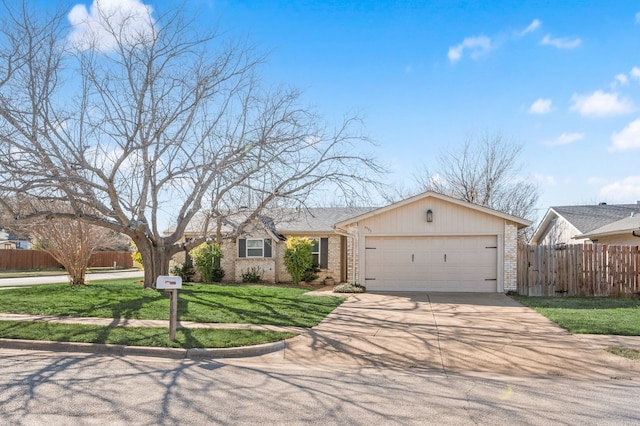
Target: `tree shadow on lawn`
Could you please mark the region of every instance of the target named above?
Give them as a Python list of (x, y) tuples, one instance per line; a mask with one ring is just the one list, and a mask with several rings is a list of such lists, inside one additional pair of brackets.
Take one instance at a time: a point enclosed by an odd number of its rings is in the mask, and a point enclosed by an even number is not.
[[(180, 320), (197, 322), (263, 324), (310, 327), (317, 324), (343, 302), (342, 298), (302, 295), (307, 289), (297, 291), (286, 288), (254, 286), (194, 285), (188, 284), (178, 291), (178, 316)], [(23, 288), (14, 294), (7, 293), (9, 302), (0, 305), (0, 311), (41, 315), (113, 318), (115, 326), (118, 319), (146, 319), (169, 320), (169, 293), (159, 290), (143, 290), (141, 286), (130, 283), (94, 283), (87, 287), (73, 288), (62, 286), (53, 289), (55, 294), (43, 289), (30, 290), (26, 294)]]
[(228, 290), (211, 288), (204, 291), (199, 287), (182, 289), (178, 302), (179, 317), (183, 320), (188, 320), (200, 322), (223, 322), (311, 327), (316, 325), (342, 303), (344, 299), (313, 296), (298, 295), (294, 297), (277, 291), (254, 294), (238, 292), (232, 288)]

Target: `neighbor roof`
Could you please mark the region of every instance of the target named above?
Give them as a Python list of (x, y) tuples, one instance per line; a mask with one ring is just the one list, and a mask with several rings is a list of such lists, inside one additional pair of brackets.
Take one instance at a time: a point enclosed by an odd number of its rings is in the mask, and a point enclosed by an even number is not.
[(630, 216), (632, 213), (637, 214), (640, 212), (640, 204), (599, 204), (596, 205), (556, 206), (550, 207), (531, 239), (531, 243), (537, 243), (555, 218), (560, 217), (567, 221), (576, 230), (577, 234), (573, 238), (585, 238), (584, 234), (588, 234), (597, 229)]
[(551, 207), (555, 212), (567, 220), (583, 234), (590, 232), (596, 229), (629, 216), (640, 211), (640, 206), (636, 204), (624, 204), (620, 205), (594, 205), (572, 206), (565, 206)]
[(9, 230), (2, 228), (0, 228), (0, 241), (28, 241), (28, 240), (20, 236)]
[(633, 214), (633, 215), (593, 230), (588, 233), (583, 235), (583, 237), (588, 238), (600, 237), (612, 235), (617, 235), (623, 233), (630, 233), (634, 231), (640, 231), (640, 214)]

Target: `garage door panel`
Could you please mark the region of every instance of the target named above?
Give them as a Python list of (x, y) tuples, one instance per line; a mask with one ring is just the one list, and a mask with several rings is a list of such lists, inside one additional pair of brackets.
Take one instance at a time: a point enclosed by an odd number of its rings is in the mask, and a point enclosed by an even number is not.
[(495, 292), (497, 281), (497, 236), (492, 236), (475, 237), (369, 237), (366, 242), (365, 277), (367, 286), (370, 290), (389, 291), (460, 291)]

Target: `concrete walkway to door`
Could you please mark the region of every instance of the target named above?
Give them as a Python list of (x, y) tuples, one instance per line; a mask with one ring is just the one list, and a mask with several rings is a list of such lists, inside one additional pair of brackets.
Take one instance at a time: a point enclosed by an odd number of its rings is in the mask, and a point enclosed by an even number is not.
[(519, 304), (504, 294), (470, 293), (413, 293), (379, 294), (366, 293), (352, 296), (321, 323), (309, 332), (288, 341), (284, 354), (285, 361), (319, 365), (384, 366), (388, 367), (437, 369), (447, 372), (488, 372), (531, 375), (585, 377), (640, 377), (640, 364), (605, 352), (602, 348), (570, 334), (534, 311)]

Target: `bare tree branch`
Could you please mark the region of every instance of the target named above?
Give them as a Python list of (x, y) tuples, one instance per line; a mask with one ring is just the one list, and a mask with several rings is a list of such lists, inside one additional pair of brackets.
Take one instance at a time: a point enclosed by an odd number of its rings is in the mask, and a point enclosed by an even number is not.
[[(364, 196), (375, 186), (382, 169), (374, 159), (361, 153), (370, 145), (359, 120), (349, 116), (335, 129), (329, 129), (318, 114), (300, 104), (300, 93), (294, 89), (264, 87), (257, 74), (264, 58), (247, 45), (215, 35), (197, 36), (180, 10), (153, 17), (149, 8), (124, 16), (122, 11), (96, 9), (97, 15), (83, 27), (69, 28), (62, 11), (45, 18), (29, 13), (25, 2), (18, 6), (5, 2), (0, 40), (0, 57), (8, 64), (0, 69), (0, 197), (8, 200), (18, 195), (45, 203), (21, 211), (14, 202), (0, 201), (1, 208), (14, 218), (75, 216), (88, 223), (128, 235), (139, 248), (145, 263), (145, 286), (153, 286), (157, 275), (166, 273), (171, 255), (194, 246), (215, 232), (216, 221), (203, 221), (202, 235), (186, 244), (181, 243), (184, 230), (197, 213), (236, 212), (240, 206), (249, 206), (255, 218), (262, 210), (285, 200), (303, 205), (315, 190), (331, 191), (346, 200)], [(177, 223), (172, 233), (164, 235), (163, 216), (173, 215)], [(71, 212), (59, 212), (45, 206), (47, 202), (67, 201)]]
[(459, 148), (441, 153), (437, 170), (432, 172), (425, 169), (418, 172), (416, 178), (422, 190), (431, 190), (523, 218), (535, 219), (535, 208), (539, 195), (537, 186), (530, 180), (521, 175), (521, 166), (519, 160), (523, 146), (500, 135), (483, 134), (478, 138), (470, 138)]

